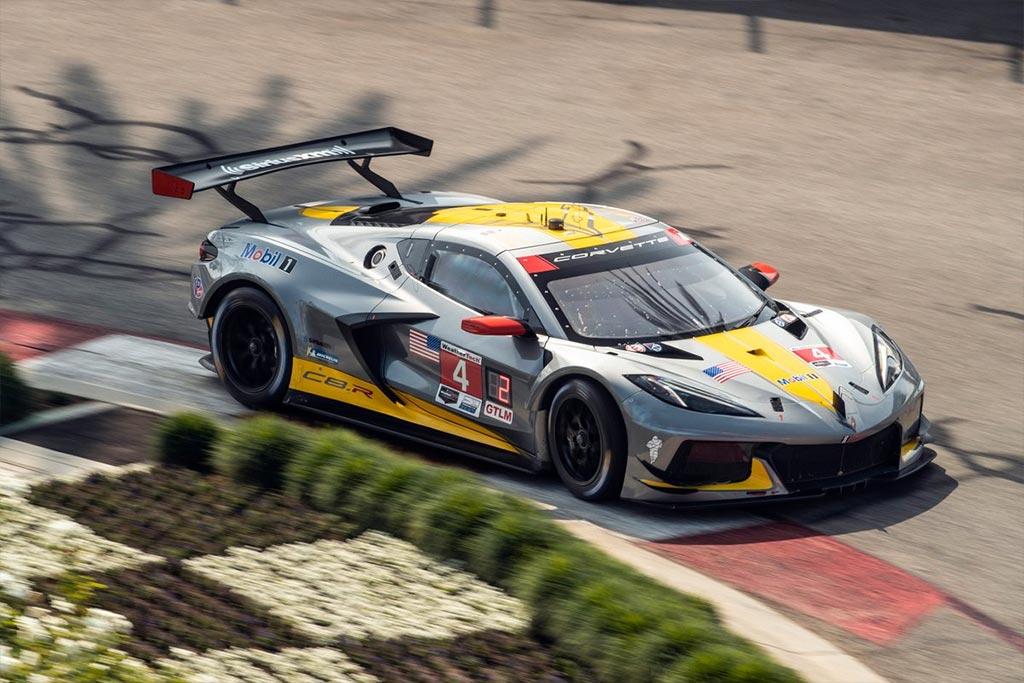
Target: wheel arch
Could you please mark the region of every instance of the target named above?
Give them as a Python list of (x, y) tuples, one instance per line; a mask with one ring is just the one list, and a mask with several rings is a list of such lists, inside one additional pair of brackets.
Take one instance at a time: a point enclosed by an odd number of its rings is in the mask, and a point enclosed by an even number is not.
[(213, 316), (223, 299), (232, 292), (243, 287), (248, 287), (259, 290), (268, 296), (275, 304), (281, 313), (286, 333), (292, 341), (293, 349), (296, 348), (295, 343), (294, 329), (286, 307), (271, 287), (258, 278), (245, 274), (240, 274), (219, 280), (204, 300), (201, 308), (199, 317), (209, 319)]
[(616, 399), (615, 395), (600, 375), (578, 367), (567, 369), (549, 378), (538, 391), (534, 398), (531, 413), (537, 417), (534, 421), (535, 441), (538, 445), (538, 454), (546, 467), (551, 465), (551, 459), (547, 448), (548, 414), (554, 397), (561, 387), (574, 380), (582, 380), (592, 383), (609, 397), (614, 405), (618, 421), (618, 425), (625, 439), (626, 435), (625, 418), (623, 414), (620, 402)]

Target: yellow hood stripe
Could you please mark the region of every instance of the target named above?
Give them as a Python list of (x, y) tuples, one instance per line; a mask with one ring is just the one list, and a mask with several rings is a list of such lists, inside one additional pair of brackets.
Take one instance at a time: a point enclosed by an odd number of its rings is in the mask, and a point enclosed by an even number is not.
[[(833, 388), (820, 375), (818, 371), (787, 349), (752, 327), (740, 329), (699, 337), (695, 339), (732, 360), (740, 363), (802, 401), (816, 403), (834, 413)], [(804, 377), (803, 381), (791, 381), (795, 377)]]

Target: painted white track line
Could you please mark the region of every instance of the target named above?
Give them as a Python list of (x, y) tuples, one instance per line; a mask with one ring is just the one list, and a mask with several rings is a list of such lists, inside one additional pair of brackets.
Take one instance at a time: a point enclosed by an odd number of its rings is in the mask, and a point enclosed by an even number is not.
[(82, 418), (114, 410), (118, 407), (112, 404), (93, 401), (88, 401), (81, 403), (48, 409), (31, 415), (24, 419), (0, 427), (0, 436), (8, 436), (58, 423)]

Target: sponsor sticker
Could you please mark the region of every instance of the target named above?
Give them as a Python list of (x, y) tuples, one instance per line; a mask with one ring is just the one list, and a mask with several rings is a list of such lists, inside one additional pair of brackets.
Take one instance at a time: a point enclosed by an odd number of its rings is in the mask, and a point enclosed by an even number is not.
[(623, 348), (628, 351), (640, 353), (652, 352), (653, 353), (660, 353), (665, 349), (661, 344), (653, 342), (642, 343), (634, 342), (625, 345)]
[(193, 294), (195, 298), (201, 298), (204, 294), (204, 286), (201, 277), (195, 277), (193, 284)]
[(338, 364), (338, 357), (323, 350), (309, 345), (307, 348), (307, 356), (311, 358), (333, 364)]
[(256, 243), (246, 242), (241, 253), (241, 257), (250, 260), (273, 267), (276, 267), (286, 273), (291, 273), (295, 266), (297, 261), (293, 257), (287, 256), (280, 250), (276, 251), (266, 247), (262, 247)]
[(510, 408), (488, 401), (484, 404), (484, 415), (504, 423), (511, 424), (513, 420), (514, 414)]
[(480, 398), (473, 396), (441, 383), (435, 396), (435, 401), (445, 406), (474, 417), (479, 417), (481, 406), (483, 402)]
[(658, 458), (660, 450), (663, 445), (663, 441), (655, 434), (645, 445), (648, 449), (648, 453), (651, 464), (654, 464)]
[(284, 157), (272, 158), (233, 165), (221, 165), (222, 171), (233, 176), (241, 176), (245, 173), (279, 165), (339, 156), (356, 155), (354, 151), (336, 144), (331, 147), (288, 155)]
[(796, 316), (790, 313), (783, 313), (772, 319), (773, 323), (780, 327), (785, 328), (789, 325), (797, 320)]
[(809, 364), (816, 367), (851, 367), (849, 362), (846, 361), (828, 346), (822, 345), (814, 345), (812, 346), (798, 347), (790, 349), (793, 353)]
[(750, 369), (741, 363), (733, 361), (723, 363), (702, 370), (704, 374), (718, 382), (723, 383), (733, 378), (750, 372)]
[(812, 372), (804, 374), (796, 375), (786, 378), (777, 379), (776, 382), (781, 386), (786, 386), (790, 384), (812, 380), (821, 379), (818, 375)]

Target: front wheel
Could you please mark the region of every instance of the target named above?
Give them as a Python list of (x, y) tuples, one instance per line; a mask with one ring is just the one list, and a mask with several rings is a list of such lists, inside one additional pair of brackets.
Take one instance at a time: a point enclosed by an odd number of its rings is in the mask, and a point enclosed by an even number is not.
[(549, 413), (547, 434), (549, 455), (561, 480), (574, 495), (584, 500), (593, 501), (616, 498), (620, 495), (626, 466), (625, 441), (620, 414), (609, 395), (602, 389), (590, 381), (575, 379), (563, 385), (554, 396)]
[(254, 408), (270, 408), (279, 404), (287, 391), (291, 369), (291, 346), (283, 316), (274, 301), (263, 291), (250, 287), (240, 287), (227, 294), (217, 308), (210, 334), (212, 353), (217, 372), (229, 393), (242, 404)]

